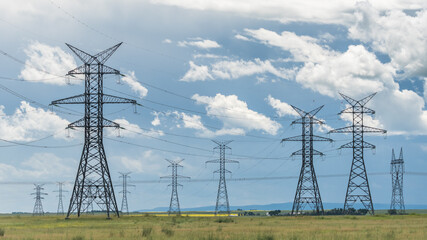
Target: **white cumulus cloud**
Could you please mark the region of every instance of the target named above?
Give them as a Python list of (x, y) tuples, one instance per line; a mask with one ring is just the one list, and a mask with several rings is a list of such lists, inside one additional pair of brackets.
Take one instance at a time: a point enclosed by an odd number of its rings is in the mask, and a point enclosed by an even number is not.
[(66, 135), (60, 134), (69, 124), (68, 120), (63, 119), (52, 112), (47, 111), (41, 108), (32, 107), (29, 103), (22, 101), (20, 106), (13, 114), (9, 115), (4, 113), (5, 106), (0, 106), (0, 134), (1, 138), (11, 141), (30, 141), (51, 134), (58, 138), (65, 138)]
[(222, 46), (215, 41), (206, 39), (196, 38), (196, 39), (188, 41), (179, 41), (177, 45), (181, 47), (192, 46), (203, 49), (219, 48)]
[(147, 95), (148, 91), (137, 79), (134, 71), (130, 71), (129, 73), (122, 77), (122, 81), (131, 87), (131, 89), (135, 92), (139, 94), (140, 98), (144, 98)]
[(235, 95), (226, 96), (218, 93), (215, 97), (201, 96), (197, 94), (193, 95), (192, 99), (196, 100), (198, 104), (206, 105), (205, 108), (208, 116), (211, 116), (220, 119), (224, 125), (223, 129), (235, 129), (231, 132), (236, 132), (236, 129), (255, 130), (259, 130), (271, 135), (275, 135), (281, 126), (280, 124), (261, 114), (248, 108), (247, 103), (241, 100)]
[(77, 67), (76, 63), (73, 57), (69, 54), (65, 52), (59, 47), (54, 47), (44, 44), (35, 41), (30, 44), (24, 51), (27, 56), (27, 60), (25, 62), (25, 67), (21, 71), (19, 77), (27, 81), (47, 83), (47, 84), (64, 85), (68, 83), (59, 76), (64, 76), (71, 70)]
[(267, 74), (271, 74), (279, 78), (288, 79), (294, 76), (294, 69), (285, 69), (277, 68), (272, 65), (271, 61), (267, 60), (263, 61), (257, 58), (252, 61), (238, 60), (226, 60), (218, 61), (208, 66), (203, 65), (199, 66), (190, 61), (190, 68), (189, 70), (180, 81), (192, 82), (197, 81), (201, 81), (219, 79), (237, 79), (241, 77), (254, 75)]
[(292, 106), (285, 102), (283, 102), (278, 99), (273, 98), (271, 95), (269, 95), (266, 100), (269, 104), (271, 106), (275, 109), (279, 117), (288, 116), (286, 115), (295, 116), (299, 116), (297, 112), (292, 108)]

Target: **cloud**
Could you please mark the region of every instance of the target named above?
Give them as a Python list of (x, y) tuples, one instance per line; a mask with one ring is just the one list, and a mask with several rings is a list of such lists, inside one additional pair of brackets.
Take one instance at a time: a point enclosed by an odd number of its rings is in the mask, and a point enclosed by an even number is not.
[(246, 37), (242, 35), (238, 34), (237, 33), (234, 37), (237, 39), (245, 41), (249, 41), (250, 40)]
[[(126, 170), (131, 171), (135, 173), (141, 173), (160, 176), (160, 171), (164, 168), (165, 164), (163, 162), (161, 157), (153, 153), (154, 152), (150, 150), (142, 152), (143, 153), (138, 155), (141, 157), (136, 158), (132, 158), (125, 156), (121, 156), (119, 157), (120, 161)], [(158, 173), (156, 174), (151, 174), (153, 173)]]
[(64, 76), (71, 70), (77, 67), (76, 63), (73, 57), (69, 54), (65, 52), (59, 47), (52, 47), (48, 45), (40, 43), (36, 41), (30, 44), (24, 51), (28, 58), (25, 62), (25, 67), (21, 71), (19, 77), (27, 81), (47, 83), (47, 84), (64, 85), (68, 83), (63, 78), (57, 76)]
[(377, 9), (367, 2), (361, 2), (356, 5), (355, 21), (349, 29), (349, 37), (355, 39), (359, 40), (372, 46), (374, 50), (388, 55), (391, 60), (391, 65), (398, 69), (402, 70), (405, 77), (418, 76), (427, 76), (427, 63), (424, 58), (427, 54), (427, 33), (426, 29), (427, 15), (427, 9), (417, 10), (413, 16), (408, 15), (400, 10), (396, 10), (388, 11), (384, 13)]
[(212, 75), (209, 72), (209, 70), (207, 66), (199, 66), (197, 65), (192, 61), (189, 62), (190, 66), (190, 70), (179, 80), (182, 81), (189, 82), (200, 81), (204, 81), (208, 79), (213, 79)]
[(0, 180), (6, 180), (17, 179), (21, 180), (26, 179), (30, 180), (47, 179), (54, 177), (63, 179), (72, 177), (74, 174), (73, 168), (63, 163), (74, 163), (75, 161), (68, 159), (63, 159), (51, 153), (35, 153), (27, 160), (17, 165), (15, 165), (0, 163)]
[(139, 94), (140, 98), (144, 98), (147, 95), (148, 91), (144, 86), (142, 86), (140, 82), (139, 83), (135, 75), (135, 74), (134, 70), (129, 72), (123, 78), (122, 76), (122, 81), (129, 85), (133, 91)]
[(236, 129), (254, 130), (260, 130), (268, 134), (275, 135), (281, 126), (280, 124), (263, 115), (248, 108), (246, 102), (239, 100), (236, 95), (232, 95), (226, 96), (218, 93), (215, 97), (201, 96), (197, 94), (193, 95), (192, 99), (196, 100), (197, 104), (206, 105), (205, 110), (206, 108), (207, 115), (220, 119), (223, 123), (223, 129), (234, 129), (230, 132), (242, 132)]
[(106, 128), (106, 135), (110, 137), (114, 137), (119, 135), (117, 134), (120, 133), (120, 137), (125, 137), (129, 138), (142, 137), (147, 136), (156, 137), (164, 135), (162, 131), (151, 129), (148, 131), (142, 130), (137, 124), (133, 124), (128, 121), (125, 119), (114, 119), (113, 122), (115, 122), (119, 124), (123, 129), (118, 130), (114, 128)]
[(210, 67), (206, 66), (199, 66), (190, 61), (190, 69), (184, 76), (180, 81), (192, 82), (197, 81), (201, 81), (219, 79), (237, 79), (241, 77), (254, 75), (261, 74), (271, 74), (278, 77), (285, 79), (292, 78), (294, 74), (294, 69), (279, 69), (273, 66), (271, 62), (268, 60), (263, 61), (257, 58), (252, 61), (238, 60), (234, 61), (228, 60), (219, 61), (212, 64)]
[(165, 39), (161, 42), (169, 44), (172, 43), (172, 40), (165, 38), (167, 39)]
[[(295, 61), (304, 63), (296, 70), (295, 81), (303, 86), (321, 94), (335, 98), (340, 100), (339, 91), (353, 98), (358, 99), (374, 92), (379, 92), (371, 103), (376, 112), (376, 119), (366, 118), (367, 123), (374, 126), (383, 127), (388, 130), (390, 134), (427, 134), (427, 125), (424, 99), (413, 91), (407, 90), (400, 90), (399, 84), (395, 82), (396, 71), (399, 71), (393, 63), (383, 63), (379, 61), (374, 53), (370, 52), (362, 45), (350, 45), (346, 52), (337, 52), (320, 45), (317, 40), (304, 36), (298, 36), (293, 33), (285, 32), (280, 34), (264, 29), (246, 31), (250, 36), (264, 44), (280, 48), (291, 53)], [(353, 119), (343, 118), (349, 121)]]
[(279, 117), (287, 116), (287, 115), (299, 117), (298, 113), (292, 108), (292, 106), (285, 102), (282, 102), (278, 99), (273, 98), (271, 95), (269, 95), (266, 100), (269, 104), (271, 106), (275, 109)]
[(54, 134), (54, 137), (59, 138), (66, 138), (59, 133), (66, 128), (69, 123), (67, 120), (63, 119), (52, 112), (46, 111), (41, 108), (34, 108), (28, 103), (22, 100), (20, 107), (11, 115), (6, 115), (4, 112), (5, 107), (0, 105), (0, 134), (1, 138), (11, 141), (30, 141), (42, 137), (44, 137), (49, 134)]
[(178, 46), (183, 47), (192, 46), (203, 49), (220, 48), (221, 46), (216, 41), (205, 39), (196, 38), (195, 40), (191, 41), (180, 41), (178, 42)]
[[(206, 11), (210, 10), (237, 14), (252, 18), (273, 20), (284, 23), (295, 22), (305, 22), (335, 24), (346, 25), (351, 23), (353, 19), (352, 11), (353, 13), (357, 1), (345, 1), (333, 0), (325, 2), (323, 1), (309, 0), (305, 1), (289, 0), (285, 3), (280, 0), (270, 0), (266, 1), (252, 0), (219, 0), (215, 1), (205, 0), (183, 0), (179, 1), (171, 0), (151, 0), (152, 3), (174, 6), (201, 11)], [(407, 1), (393, 0), (388, 1), (371, 1), (374, 6), (381, 11), (393, 9), (418, 9), (427, 7), (427, 3), (422, 0), (411, 0)]]
[(245, 134), (245, 130), (240, 128), (224, 128), (214, 131), (211, 130), (205, 127), (201, 120), (201, 116), (193, 114), (193, 115), (182, 112), (174, 111), (173, 113), (181, 123), (176, 126), (180, 127), (197, 130), (197, 135), (201, 137), (211, 138), (213, 137), (227, 135), (243, 135)]

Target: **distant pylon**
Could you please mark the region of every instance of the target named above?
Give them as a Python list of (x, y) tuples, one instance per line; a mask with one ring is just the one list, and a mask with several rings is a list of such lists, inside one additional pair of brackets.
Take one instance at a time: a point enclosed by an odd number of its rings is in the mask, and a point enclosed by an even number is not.
[(229, 202), (226, 183), (226, 173), (230, 173), (232, 172), (226, 169), (226, 163), (239, 163), (238, 161), (232, 160), (226, 160), (225, 154), (227, 149), (231, 150), (232, 149), (226, 145), (233, 141), (217, 141), (213, 140), (218, 146), (213, 149), (220, 149), (220, 158), (218, 159), (206, 161), (206, 163), (219, 163), (220, 167), (218, 170), (214, 171), (214, 173), (219, 173), (220, 175), (218, 189), (217, 198), (216, 202), (215, 215), (222, 213), (230, 214)]
[(47, 195), (47, 193), (43, 193), (42, 190), (44, 190), (43, 185), (44, 184), (34, 184), (35, 188), (33, 189), (37, 192), (35, 192), (30, 195), (35, 195), (34, 199), (35, 198), (36, 199), (35, 204), (33, 210), (33, 216), (36, 215), (44, 215), (43, 207), (42, 205), (42, 201), (40, 200), (45, 199), (41, 196), (43, 195)]
[(403, 154), (403, 150), (401, 147), (400, 155), (398, 159), (395, 158), (394, 148), (392, 152), (391, 171), (390, 172), (392, 176), (392, 194), (390, 210), (394, 210), (399, 214), (403, 214), (405, 213), (405, 209), (403, 193), (403, 185), (404, 165)]
[[(80, 75), (84, 76), (85, 93), (51, 102), (51, 105), (72, 104), (84, 104), (85, 108), (85, 114), (83, 118), (69, 124), (67, 128), (84, 128), (85, 135), (85, 141), (72, 192), (66, 218), (75, 212), (79, 217), (82, 212), (88, 211), (87, 207), (92, 206), (94, 202), (101, 210), (106, 212), (108, 218), (110, 218), (110, 211), (119, 217), (119, 212), (108, 165), (103, 143), (103, 128), (108, 127), (120, 128), (119, 124), (107, 119), (103, 115), (103, 108), (105, 104), (125, 104), (123, 103), (138, 104), (135, 100), (104, 94), (103, 89), (103, 81), (104, 75), (121, 75), (120, 71), (105, 65), (105, 63), (119, 47), (121, 43), (93, 55), (87, 53), (73, 46), (66, 44), (77, 56), (84, 64), (68, 72), (66, 76), (73, 76)], [(90, 185), (86, 182), (89, 178), (93, 181)]]
[(349, 208), (352, 208), (354, 204), (358, 201), (362, 203), (364, 207), (369, 213), (374, 214), (374, 210), (364, 159), (364, 149), (366, 148), (375, 149), (375, 145), (364, 141), (364, 133), (386, 133), (387, 131), (382, 129), (371, 127), (364, 125), (364, 114), (375, 114), (375, 111), (364, 106), (374, 97), (375, 93), (357, 101), (341, 93), (340, 94), (350, 105), (350, 107), (340, 112), (340, 114), (351, 113), (353, 118), (353, 125), (329, 131), (332, 133), (352, 133), (353, 137), (353, 141), (343, 145), (339, 148), (349, 148), (353, 149), (353, 158), (344, 206), (344, 212), (348, 213)]
[(323, 154), (313, 148), (313, 141), (327, 141), (332, 142), (332, 139), (313, 135), (313, 124), (323, 124), (323, 122), (313, 117), (324, 107), (322, 106), (317, 108), (309, 112), (306, 112), (294, 106), (291, 107), (302, 117), (292, 122), (292, 124), (302, 124), (302, 135), (283, 139), (282, 142), (293, 141), (298, 141), (302, 142), (302, 149), (292, 153), (292, 156), (297, 155), (302, 155), (302, 164), (293, 205), (291, 214), (294, 215), (301, 214), (307, 205), (317, 214), (323, 214), (324, 210), (318, 185), (313, 163), (313, 159), (314, 155), (318, 155), (323, 156)]
[(129, 176), (131, 172), (125, 172), (127, 173), (118, 172), (121, 174), (120, 178), (122, 178), (122, 191), (119, 192), (122, 193), (122, 201), (121, 210), (122, 214), (124, 213), (129, 214), (129, 211), (127, 198), (127, 194), (131, 192), (127, 190), (128, 185), (129, 186), (136, 186), (131, 184), (130, 183), (129, 185), (127, 180), (131, 177)]
[(64, 182), (57, 182), (58, 186), (58, 190), (52, 192), (58, 192), (58, 196), (57, 196), (59, 200), (58, 202), (57, 213), (58, 215), (62, 215), (64, 214), (63, 201), (63, 192), (69, 192), (63, 189)]
[(160, 178), (170, 178), (172, 182), (167, 186), (171, 186), (172, 188), (170, 203), (170, 206), (168, 211), (168, 215), (175, 214), (179, 215), (181, 214), (179, 201), (177, 187), (182, 185), (178, 183), (178, 179), (181, 178), (185, 178), (189, 179), (191, 177), (189, 177), (178, 175), (178, 170), (176, 170), (180, 167), (182, 168), (183, 166), (179, 164), (184, 160), (182, 159), (174, 161), (166, 159), (170, 164), (167, 168), (171, 167), (172, 173), (170, 176), (165, 176)]

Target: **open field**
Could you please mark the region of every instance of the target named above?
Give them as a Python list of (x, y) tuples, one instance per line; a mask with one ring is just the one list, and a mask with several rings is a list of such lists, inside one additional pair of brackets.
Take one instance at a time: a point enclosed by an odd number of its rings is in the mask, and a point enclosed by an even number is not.
[(54, 215), (37, 217), (25, 215), (20, 216), (14, 215), (6, 215), (0, 216), (0, 236), (3, 229), (4, 235), (1, 239), (71, 239), (75, 240), (88, 239), (243, 239), (326, 239), (330, 240), (338, 239), (427, 239), (427, 215), (421, 214), (410, 214), (412, 215), (396, 216), (383, 215), (369, 216), (309, 216), (291, 217), (287, 216), (277, 217), (235, 217), (231, 218), (221, 217), (163, 217), (143, 215), (124, 216), (119, 219), (106, 220), (104, 216), (84, 216), (79, 219), (75, 218), (68, 220)]

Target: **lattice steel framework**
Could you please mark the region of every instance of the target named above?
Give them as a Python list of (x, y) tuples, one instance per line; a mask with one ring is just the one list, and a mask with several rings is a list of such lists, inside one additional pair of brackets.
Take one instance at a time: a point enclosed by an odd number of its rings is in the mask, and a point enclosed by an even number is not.
[(364, 106), (375, 96), (376, 93), (370, 95), (358, 101), (340, 93), (341, 96), (351, 105), (338, 114), (352, 114), (353, 120), (353, 125), (329, 131), (332, 133), (352, 133), (353, 137), (353, 141), (343, 145), (339, 148), (349, 148), (353, 149), (353, 158), (344, 206), (344, 211), (348, 213), (348, 209), (353, 207), (355, 202), (360, 201), (369, 213), (374, 214), (374, 210), (372, 200), (364, 159), (364, 148), (375, 149), (375, 145), (364, 141), (364, 133), (386, 133), (387, 131), (382, 129), (371, 127), (364, 125), (364, 114), (375, 114), (375, 111)]
[(40, 200), (45, 199), (41, 196), (49, 194), (42, 192), (43, 189), (44, 191), (43, 184), (34, 184), (35, 188), (33, 189), (37, 192), (35, 192), (30, 195), (35, 195), (34, 199), (36, 199), (35, 204), (33, 210), (33, 216), (38, 215), (44, 215), (43, 207), (42, 205), (42, 201)]
[(313, 132), (313, 124), (323, 124), (323, 122), (313, 117), (324, 107), (322, 106), (317, 108), (309, 112), (306, 112), (294, 106), (291, 107), (302, 117), (292, 122), (292, 124), (302, 124), (302, 135), (283, 139), (282, 142), (297, 141), (302, 143), (302, 149), (292, 153), (292, 156), (301, 155), (302, 159), (302, 164), (291, 214), (294, 215), (302, 213), (307, 206), (317, 214), (323, 214), (324, 211), (313, 163), (313, 159), (315, 155), (323, 156), (323, 153), (314, 149), (313, 145), (314, 141), (325, 141), (332, 142), (332, 139), (314, 135)]
[[(77, 56), (84, 64), (68, 72), (68, 76), (84, 75), (85, 79), (85, 90), (84, 94), (58, 100), (52, 102), (51, 105), (68, 104), (85, 104), (85, 116), (81, 119), (69, 124), (68, 128), (85, 128), (85, 143), (83, 149), (67, 214), (67, 218), (73, 213), (77, 213), (78, 216), (94, 203), (102, 210), (106, 212), (108, 219), (111, 211), (119, 218), (119, 212), (114, 191), (103, 143), (103, 127), (109, 127), (120, 128), (119, 124), (111, 121), (103, 117), (103, 108), (104, 104), (122, 104), (124, 103), (137, 104), (135, 100), (123, 98), (106, 94), (103, 93), (103, 76), (107, 74), (120, 75), (119, 71), (105, 65), (104, 64), (122, 43), (116, 45), (94, 55), (89, 54), (68, 44), (67, 45)], [(89, 186), (85, 180), (91, 178), (92, 182)]]
[(238, 161), (232, 160), (226, 160), (225, 154), (227, 149), (231, 151), (231, 147), (226, 146), (233, 141), (217, 141), (213, 140), (218, 146), (213, 149), (215, 150), (219, 149), (220, 154), (220, 158), (218, 159), (206, 161), (206, 163), (219, 163), (220, 167), (218, 170), (214, 171), (214, 173), (219, 173), (220, 175), (216, 203), (215, 214), (225, 213), (230, 214), (229, 202), (226, 183), (226, 173), (230, 173), (232, 172), (226, 169), (226, 163), (239, 163)]
[(58, 186), (58, 190), (52, 192), (58, 192), (57, 198), (58, 196), (58, 202), (57, 213), (58, 215), (62, 215), (64, 214), (63, 201), (63, 192), (67, 192), (68, 191), (64, 190), (63, 189), (64, 182), (57, 182)]
[(177, 187), (182, 185), (178, 183), (178, 179), (182, 178), (189, 179), (190, 179), (190, 177), (182, 176), (183, 175), (178, 175), (178, 168), (182, 168), (183, 166), (179, 164), (184, 160), (182, 159), (174, 161), (167, 159), (166, 160), (171, 164), (167, 167), (169, 168), (170, 167), (173, 173), (169, 176), (164, 176), (160, 178), (170, 178), (172, 183), (167, 186), (171, 186), (172, 190), (171, 195), (170, 204), (168, 212), (168, 215), (174, 214), (181, 215), (179, 200)]
[(392, 194), (390, 210), (394, 210), (399, 214), (403, 214), (405, 213), (405, 209), (403, 193), (403, 185), (404, 165), (403, 154), (403, 150), (401, 147), (399, 158), (397, 159), (396, 160), (394, 150), (393, 148), (392, 153), (391, 170), (390, 172), (392, 176)]
[(128, 184), (128, 179), (131, 177), (129, 176), (131, 172), (127, 172), (125, 173), (119, 172), (120, 176), (121, 179), (122, 177), (122, 191), (119, 192), (122, 193), (122, 201), (121, 210), (122, 214), (124, 213), (129, 214), (129, 211), (127, 198), (127, 194), (131, 192), (127, 190), (128, 185), (129, 186), (134, 186), (136, 185)]

